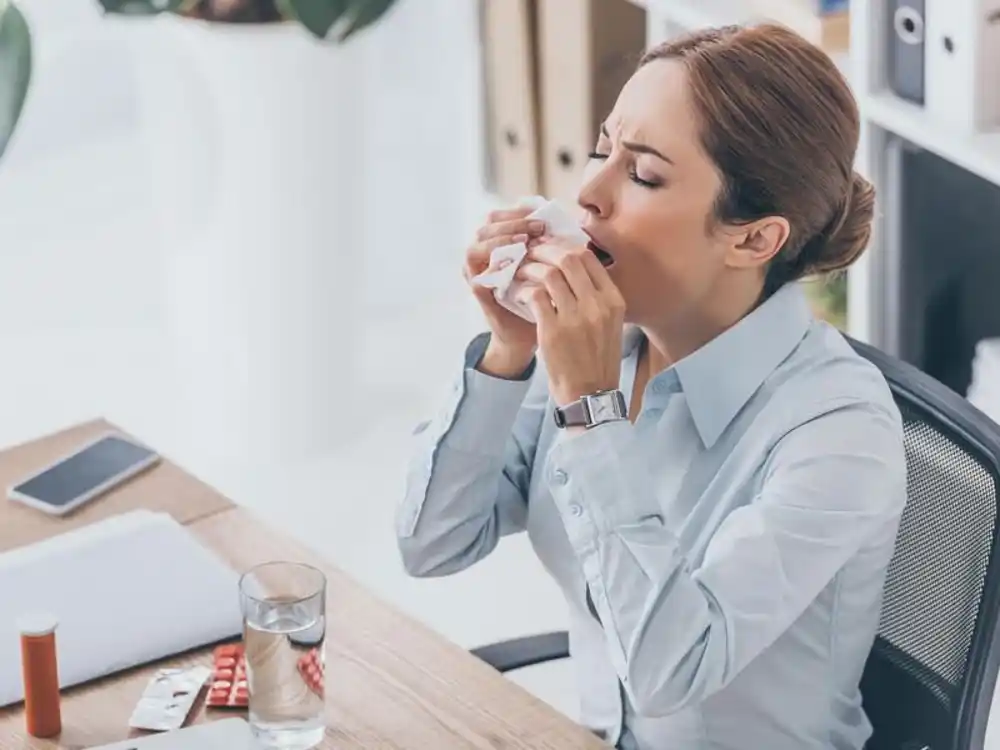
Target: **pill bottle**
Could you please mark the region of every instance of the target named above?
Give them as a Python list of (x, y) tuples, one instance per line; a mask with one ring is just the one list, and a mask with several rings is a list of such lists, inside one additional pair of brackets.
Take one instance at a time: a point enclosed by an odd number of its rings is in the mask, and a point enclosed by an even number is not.
[(17, 623), (20, 635), (25, 706), (25, 718), (26, 730), (30, 735), (40, 738), (52, 738), (61, 732), (61, 710), (55, 632), (58, 624), (55, 617), (44, 614), (32, 614), (19, 619)]

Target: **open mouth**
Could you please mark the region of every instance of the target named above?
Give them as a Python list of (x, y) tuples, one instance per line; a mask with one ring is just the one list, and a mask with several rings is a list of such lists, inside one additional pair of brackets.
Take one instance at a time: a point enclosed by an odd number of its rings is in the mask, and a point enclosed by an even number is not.
[(615, 261), (612, 255), (591, 240), (587, 244), (588, 249), (593, 252), (603, 267), (609, 267), (614, 264)]

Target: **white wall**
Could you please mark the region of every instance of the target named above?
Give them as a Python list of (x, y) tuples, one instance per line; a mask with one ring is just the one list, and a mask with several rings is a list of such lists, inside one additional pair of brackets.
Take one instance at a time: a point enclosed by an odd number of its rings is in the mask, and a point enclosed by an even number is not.
[(402, 1), (387, 22), (365, 41), (365, 109), (367, 165), (365, 172), (368, 228), (372, 260), (383, 272), (369, 277), (378, 296), (398, 297), (391, 305), (403, 305), (415, 291), (406, 287), (406, 280), (429, 265), (442, 271), (443, 282), (451, 286), (459, 267), (460, 251), (484, 206), (480, 180), (480, 81), (475, 3), (468, 0)]
[[(4, 239), (3, 272), (0, 276), (0, 329), (15, 333), (38, 327), (55, 332), (83, 324), (124, 330), (120, 346), (134, 346), (137, 336), (152, 350), (144, 331), (163, 323), (165, 302), (161, 267), (178, 249), (164, 245), (153, 220), (157, 208), (139, 121), (137, 78), (125, 30), (100, 18), (96, 0), (21, 0), (35, 35), (36, 70), (25, 114), (0, 171), (0, 234)], [(337, 178), (362, 208), (357, 228), (330, 227), (331, 248), (348, 235), (351, 255), (364, 261), (357, 284), (365, 292), (355, 306), (358, 313), (387, 322), (444, 307), (451, 319), (473, 320), (457, 280), (462, 245), (482, 212), (484, 197), (479, 186), (479, 79), (474, 4), (463, 0), (402, 1), (381, 26), (331, 54), (347, 58), (359, 82), (352, 93), (329, 91), (330, 103), (354, 113), (353, 126), (361, 156)], [(408, 336), (396, 342), (419, 354), (422, 337)], [(398, 380), (396, 374), (374, 368), (375, 380)], [(192, 118), (210, 120), (204, 113), (193, 112)]]
[[(398, 310), (426, 297), (405, 283), (414, 272), (449, 264), (452, 271), (466, 235), (484, 204), (479, 177), (479, 80), (475, 4), (464, 0), (402, 1), (380, 27), (353, 42), (352, 63), (363, 82), (363, 101), (352, 98), (342, 104), (357, 111), (357, 128), (362, 137), (365, 167), (355, 174), (343, 174), (343, 180), (363, 193), (366, 240), (364, 252), (374, 272), (366, 277), (379, 304)], [(145, 182), (144, 156), (139, 149), (135, 84), (126, 41), (101, 21), (95, 0), (20, 0), (36, 32), (36, 71), (25, 117), (5, 160), (0, 182), (0, 228), (5, 238), (17, 238), (17, 253), (29, 258), (71, 236), (76, 247), (60, 257), (82, 271), (101, 260), (101, 248), (137, 242), (150, 247), (148, 194), (139, 189)], [(115, 284), (115, 291), (140, 314), (153, 316), (155, 299), (134, 285), (126, 290)], [(135, 248), (117, 262), (140, 274), (153, 258), (141, 248)], [(60, 287), (60, 294), (88, 296), (87, 314), (99, 314), (90, 291)], [(63, 313), (49, 307), (29, 312), (41, 320)], [(24, 273), (40, 273), (27, 259)], [(15, 283), (8, 275), (0, 283)]]

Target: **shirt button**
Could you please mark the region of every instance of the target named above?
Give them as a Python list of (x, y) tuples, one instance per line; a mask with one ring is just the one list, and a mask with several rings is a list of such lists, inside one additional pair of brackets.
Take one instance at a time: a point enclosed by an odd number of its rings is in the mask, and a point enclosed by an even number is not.
[(557, 485), (565, 485), (568, 481), (568, 476), (565, 471), (560, 469), (553, 472), (553, 479)]
[(574, 517), (578, 517), (582, 516), (583, 512), (582, 506), (576, 503), (572, 503), (569, 507), (570, 512)]

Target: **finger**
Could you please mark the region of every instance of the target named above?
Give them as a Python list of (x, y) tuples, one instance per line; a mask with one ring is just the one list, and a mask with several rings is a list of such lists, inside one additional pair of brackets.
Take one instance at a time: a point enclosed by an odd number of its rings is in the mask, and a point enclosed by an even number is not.
[(485, 223), (487, 224), (516, 219), (523, 218), (532, 213), (534, 209), (526, 206), (513, 206), (500, 209), (496, 209), (488, 213)]
[(498, 248), (527, 241), (527, 235), (521, 234), (514, 234), (503, 236), (498, 236), (476, 243), (466, 252), (466, 267), (475, 275), (485, 270), (489, 267), (493, 251)]
[(529, 219), (524, 216), (518, 218), (488, 223), (479, 229), (476, 236), (477, 240), (482, 241), (493, 237), (517, 234), (523, 234), (537, 237), (544, 233), (545, 225), (543, 221)]
[(529, 238), (526, 244), (529, 251), (535, 247), (540, 246), (538, 245), (543, 244), (548, 240), (544, 234), (541, 236), (534, 236)]
[(595, 289), (603, 295), (610, 292), (617, 292), (617, 287), (614, 283), (607, 269), (590, 249), (584, 246), (572, 245), (563, 240), (555, 238), (545, 238), (543, 242), (534, 244), (529, 239), (529, 247), (532, 256), (542, 261), (558, 266), (560, 260), (568, 253), (573, 254), (580, 262), (587, 273)]
[(558, 266), (558, 264), (563, 255), (578, 248), (574, 245), (562, 239), (546, 236), (539, 242), (532, 242), (531, 255), (532, 259), (554, 266)]
[(601, 300), (601, 307), (609, 313), (613, 319), (620, 322), (624, 317), (626, 309), (625, 301), (618, 287), (611, 277), (607, 269), (600, 261), (594, 253), (588, 251), (580, 258), (596, 290), (597, 297)]
[(581, 301), (595, 299), (598, 295), (598, 290), (593, 280), (586, 264), (587, 256), (593, 257), (593, 253), (587, 248), (573, 245), (569, 245), (553, 240), (534, 247), (531, 251), (531, 256), (545, 264), (559, 269), (577, 300)]
[(607, 268), (603, 265), (594, 253), (588, 249), (580, 256), (582, 263), (596, 290), (603, 296), (613, 292), (615, 293), (619, 292), (617, 286), (611, 278)]
[(552, 300), (546, 288), (541, 286), (526, 286), (518, 293), (518, 300), (527, 306), (531, 312), (539, 329), (540, 343), (546, 330), (550, 330), (556, 323), (557, 313)]
[(561, 271), (557, 267), (535, 262), (523, 263), (514, 276), (545, 288), (558, 313), (564, 314), (576, 310), (577, 300)]

